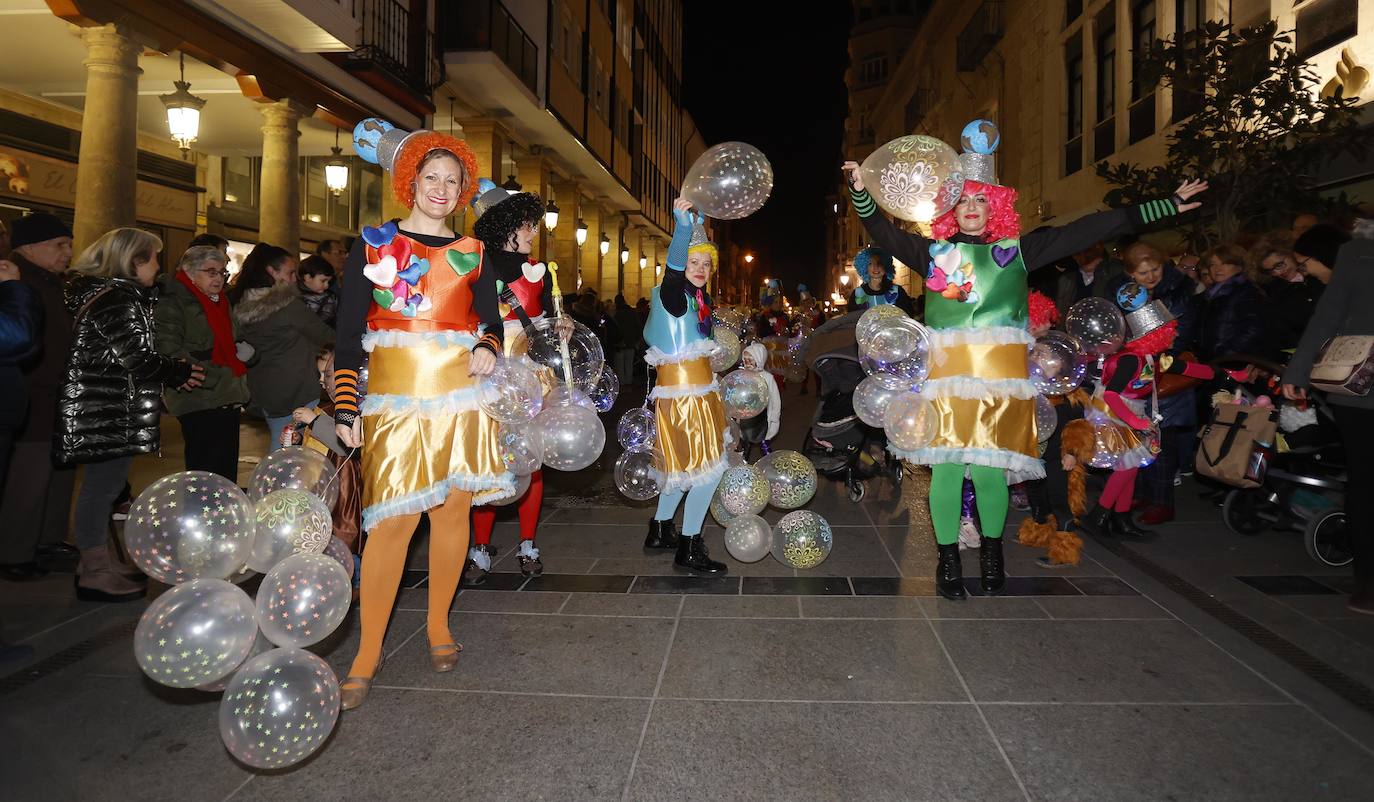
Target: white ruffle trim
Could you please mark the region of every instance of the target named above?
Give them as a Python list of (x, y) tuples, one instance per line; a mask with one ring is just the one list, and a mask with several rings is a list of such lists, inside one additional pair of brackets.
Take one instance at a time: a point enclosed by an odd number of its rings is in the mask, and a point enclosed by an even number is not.
[(376, 347), (397, 348), (406, 348), (436, 345), (443, 347), (460, 347), (470, 350), (476, 345), (477, 337), (470, 331), (438, 331), (416, 332), (387, 329), (369, 330), (363, 335), (362, 348), (370, 354)]
[(888, 451), (902, 460), (915, 464), (929, 465), (946, 464), (975, 465), (1006, 469), (1008, 485), (1030, 480), (1044, 478), (1046, 474), (1043, 462), (1039, 459), (1015, 452), (997, 449), (963, 448), (926, 448), (907, 451), (888, 445)]
[[(730, 449), (726, 448), (719, 459), (709, 465), (690, 471), (666, 473), (661, 476), (661, 492), (668, 491), (689, 489), (699, 486), (717, 483), (729, 467), (728, 454)], [(728, 431), (725, 440), (729, 440)]]
[(508, 471), (497, 475), (476, 476), (469, 474), (454, 474), (430, 486), (387, 501), (369, 506), (362, 511), (363, 530), (369, 531), (386, 519), (397, 516), (420, 513), (441, 505), (453, 490), (478, 491), (471, 502), (474, 507), (513, 496), (515, 492), (515, 476)]
[(673, 354), (668, 354), (653, 346), (649, 348), (645, 356), (646, 363), (653, 366), (681, 363), (702, 357), (709, 357), (719, 346), (711, 339), (694, 341), (683, 351)]
[(928, 380), (919, 388), (919, 394), (927, 398), (939, 398), (950, 397), (975, 400), (993, 397), (1007, 397), (1027, 400), (1035, 398), (1037, 394), (1033, 383), (1026, 379), (982, 379), (966, 376), (952, 376), (952, 377)]
[(937, 329), (929, 329), (931, 346), (934, 348), (964, 345), (982, 345), (1023, 344), (1029, 347), (1035, 344), (1035, 339), (1024, 328), (1003, 327)]
[(395, 394), (369, 394), (365, 397), (361, 410), (363, 416), (377, 415), (382, 413), (399, 414), (414, 414), (428, 418), (447, 417), (479, 409), (477, 390), (473, 386), (431, 398), (424, 398)]
[(668, 386), (656, 385), (649, 395), (650, 400), (695, 397), (703, 396), (720, 390), (719, 380), (713, 377), (712, 381), (708, 384), (703, 384)]

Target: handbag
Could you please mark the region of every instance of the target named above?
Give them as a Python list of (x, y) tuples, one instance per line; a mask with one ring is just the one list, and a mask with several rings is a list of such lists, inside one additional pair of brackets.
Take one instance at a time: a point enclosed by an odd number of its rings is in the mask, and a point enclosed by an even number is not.
[(1310, 373), (1309, 382), (1313, 388), (1330, 394), (1350, 396), (1365, 396), (1374, 385), (1374, 336), (1364, 335), (1347, 335), (1332, 338), (1322, 348)]
[[(1156, 374), (1155, 381), (1158, 398), (1167, 398), (1188, 390), (1194, 389), (1204, 382), (1200, 379), (1190, 377), (1180, 373), (1166, 373), (1162, 372)], [(1178, 359), (1188, 362), (1197, 362), (1196, 356), (1190, 352), (1184, 352), (1178, 356)]]
[(1262, 482), (1262, 471), (1257, 471), (1253, 463), (1257, 456), (1265, 458), (1272, 452), (1278, 423), (1278, 410), (1274, 408), (1235, 404), (1224, 404), (1215, 408), (1211, 420), (1202, 430), (1195, 468), (1197, 473), (1228, 485), (1244, 489), (1259, 487)]

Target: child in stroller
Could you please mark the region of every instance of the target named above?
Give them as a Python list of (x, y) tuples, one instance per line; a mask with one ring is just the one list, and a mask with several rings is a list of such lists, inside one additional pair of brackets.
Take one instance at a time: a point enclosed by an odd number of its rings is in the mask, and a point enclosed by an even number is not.
[(744, 348), (741, 360), (741, 367), (747, 370), (761, 371), (769, 385), (769, 400), (767, 409), (752, 417), (739, 422), (743, 443), (743, 454), (746, 461), (751, 459), (753, 450), (757, 445), (765, 456), (771, 451), (769, 443), (776, 435), (779, 427), (781, 403), (779, 391), (775, 377), (767, 371), (768, 361), (768, 350), (762, 343), (754, 342)]

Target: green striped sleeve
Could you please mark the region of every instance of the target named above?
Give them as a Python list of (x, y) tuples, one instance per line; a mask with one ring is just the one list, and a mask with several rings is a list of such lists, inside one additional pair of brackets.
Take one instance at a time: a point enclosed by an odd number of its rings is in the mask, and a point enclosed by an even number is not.
[(866, 189), (857, 191), (851, 189), (850, 192), (852, 203), (855, 210), (861, 218), (865, 218), (869, 217), (876, 212), (877, 208), (876, 204)]
[(1167, 199), (1149, 201), (1136, 207), (1140, 223), (1146, 225), (1177, 214), (1177, 209), (1172, 200)]

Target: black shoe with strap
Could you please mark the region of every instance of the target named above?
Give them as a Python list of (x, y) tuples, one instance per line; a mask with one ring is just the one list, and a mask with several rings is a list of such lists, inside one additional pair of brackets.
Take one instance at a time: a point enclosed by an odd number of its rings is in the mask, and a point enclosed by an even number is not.
[(1079, 525), (1082, 531), (1100, 538), (1109, 538), (1113, 535), (1112, 518), (1112, 511), (1098, 504), (1087, 516), (1080, 520)]
[(980, 582), (982, 593), (988, 596), (1000, 595), (1005, 590), (1005, 577), (1002, 538), (983, 536), (980, 551)]
[(674, 523), (672, 519), (661, 521), (651, 518), (648, 534), (644, 543), (644, 549), (648, 550), (669, 549), (677, 547), (679, 542), (679, 538), (676, 532)]
[(678, 537), (676, 555), (674, 561), (674, 566), (700, 573), (713, 574), (724, 574), (728, 572), (728, 567), (723, 563), (711, 560), (702, 535)]
[(942, 544), (938, 545), (938, 560), (936, 570), (936, 589), (940, 596), (952, 600), (963, 600), (968, 596), (962, 580), (962, 565), (957, 542), (949, 545)]

